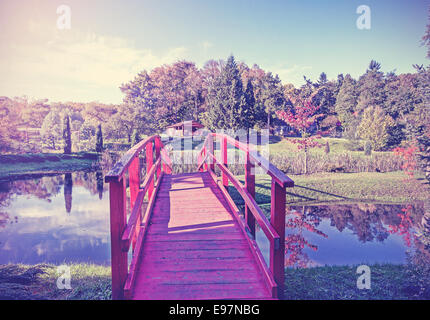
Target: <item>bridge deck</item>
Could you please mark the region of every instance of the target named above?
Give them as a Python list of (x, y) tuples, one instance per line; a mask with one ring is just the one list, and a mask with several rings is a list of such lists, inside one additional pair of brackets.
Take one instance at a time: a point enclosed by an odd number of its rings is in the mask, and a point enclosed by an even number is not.
[(230, 209), (221, 191), (207, 172), (174, 175), (164, 175), (156, 199), (149, 227), (144, 240), (142, 254), (136, 269), (134, 290), (132, 294), (132, 299), (271, 299), (271, 296), (245, 237)]

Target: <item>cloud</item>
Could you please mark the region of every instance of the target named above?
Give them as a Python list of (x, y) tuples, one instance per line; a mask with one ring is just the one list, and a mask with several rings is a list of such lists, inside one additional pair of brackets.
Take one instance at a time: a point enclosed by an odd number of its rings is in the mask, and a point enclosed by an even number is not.
[(293, 83), (296, 87), (304, 82), (303, 77), (303, 75), (306, 75), (312, 68), (313, 67), (304, 65), (306, 66), (296, 65), (296, 64), (291, 67), (290, 67), (279, 66), (271, 69), (274, 70), (274, 73), (278, 74), (281, 80), (285, 83)]
[(212, 42), (208, 41), (203, 41), (201, 44), (202, 47), (204, 47), (202, 48), (206, 50), (214, 46), (214, 44)]
[[(56, 100), (93, 100), (108, 101), (117, 96), (116, 100), (120, 100), (121, 93), (118, 88), (122, 83), (129, 81), (139, 72), (145, 69), (149, 70), (159, 65), (186, 58), (188, 50), (184, 47), (170, 48), (163, 52), (156, 54), (151, 50), (137, 48), (132, 41), (119, 37), (80, 32), (71, 30), (63, 31), (49, 29), (47, 33), (42, 33), (44, 28), (35, 22), (30, 20), (28, 28), (33, 38), (19, 43), (14, 43), (7, 47), (6, 57), (0, 60), (0, 73), (10, 75), (6, 80), (5, 76), (0, 82), (0, 95), (21, 95), (25, 94), (37, 97), (46, 97)], [(108, 93), (107, 97), (101, 96), (96, 100), (94, 91)]]

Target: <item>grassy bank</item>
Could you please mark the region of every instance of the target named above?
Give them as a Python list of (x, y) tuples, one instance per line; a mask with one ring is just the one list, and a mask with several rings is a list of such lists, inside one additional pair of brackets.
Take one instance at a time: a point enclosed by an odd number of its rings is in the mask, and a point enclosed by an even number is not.
[(57, 267), (52, 265), (39, 264), (34, 266), (24, 265), (0, 265), (0, 299), (15, 300), (38, 300), (42, 299), (55, 300), (102, 300), (111, 299), (111, 271), (110, 266), (104, 266), (85, 264), (74, 264), (70, 265), (71, 279), (71, 289), (57, 289), (57, 279), (61, 274), (57, 272)]
[[(308, 175), (289, 175), (295, 182), (295, 188), (287, 188), (287, 204), (293, 205), (312, 204), (323, 202), (375, 202), (402, 203), (414, 201), (423, 201), (429, 198), (429, 189), (425, 179), (422, 176), (417, 179), (405, 180), (406, 176), (402, 171), (383, 173), (372, 172), (350, 173), (324, 173)], [(271, 178), (267, 175), (256, 175), (256, 201), (264, 208), (270, 204)], [(243, 204), (243, 200), (233, 186), (229, 191), (237, 204)], [(239, 176), (239, 179), (244, 183), (244, 176)]]
[[(328, 266), (303, 269), (286, 269), (286, 276), (285, 299), (291, 300), (304, 299), (302, 300), (321, 299), (326, 300), (335, 299), (430, 299), (430, 285), (429, 268), (419, 268), (409, 265), (399, 265), (386, 264), (382, 265), (369, 265), (371, 272), (371, 290), (359, 290), (356, 285), (358, 276), (356, 272), (356, 266)], [(110, 267), (84, 264), (71, 264), (71, 289), (58, 289), (56, 283), (59, 276), (56, 271), (56, 266), (39, 264), (34, 266), (22, 265), (0, 265), (0, 299), (31, 300), (37, 299), (58, 300), (102, 300), (111, 299)]]
[(91, 170), (95, 165), (98, 158), (98, 153), (76, 153), (68, 155), (53, 153), (42, 153), (40, 154), (4, 155), (0, 155), (0, 180), (12, 180), (21, 179), (39, 174), (60, 173), (75, 171)]
[(371, 285), (370, 289), (357, 289), (357, 279), (361, 275), (356, 273), (357, 266), (328, 266), (300, 269), (287, 269), (285, 281), (286, 285), (285, 290), (285, 299), (298, 300), (312, 300), (316, 299), (327, 300), (360, 300), (367, 299), (371, 300), (430, 299), (430, 276), (428, 267), (419, 267), (411, 265), (402, 265), (385, 264), (381, 265), (369, 265), (371, 278), (370, 276)]

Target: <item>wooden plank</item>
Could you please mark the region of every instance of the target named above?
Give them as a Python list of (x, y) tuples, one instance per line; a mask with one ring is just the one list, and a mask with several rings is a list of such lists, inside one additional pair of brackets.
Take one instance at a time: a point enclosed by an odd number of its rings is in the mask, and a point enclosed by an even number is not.
[(245, 282), (247, 283), (223, 284), (212, 284), (209, 286), (206, 284), (197, 284), (184, 286), (182, 285), (156, 285), (144, 288), (145, 287), (139, 288), (134, 298), (142, 300), (148, 299), (159, 300), (192, 300), (215, 299), (247, 299), (251, 300), (256, 299), (266, 299), (270, 298), (262, 288), (263, 286), (261, 282)]
[[(156, 202), (153, 206), (152, 219), (145, 223), (145, 236), (139, 265), (135, 272), (135, 284), (132, 299), (166, 299), (166, 297), (190, 299), (194, 298), (207, 299), (215, 298), (262, 299), (271, 297), (249, 245), (236, 220), (231, 214), (228, 204), (208, 172), (195, 174), (187, 174), (175, 176), (166, 176), (160, 185)], [(192, 189), (173, 191), (174, 189), (187, 187)], [(201, 189), (193, 189), (196, 186), (207, 186)]]

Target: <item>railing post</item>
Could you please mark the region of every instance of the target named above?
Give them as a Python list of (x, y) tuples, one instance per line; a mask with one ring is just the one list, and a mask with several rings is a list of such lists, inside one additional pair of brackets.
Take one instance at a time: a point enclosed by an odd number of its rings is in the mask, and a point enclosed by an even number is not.
[(270, 222), (280, 237), (279, 246), (275, 247), (273, 240), (270, 245), (270, 269), (278, 286), (278, 298), (282, 299), (284, 292), (285, 264), (285, 225), (286, 203), (286, 191), (285, 187), (280, 185), (272, 178), (271, 189), (271, 218)]
[[(131, 212), (133, 208), (139, 191), (140, 185), (140, 169), (139, 158), (137, 155), (132, 161), (130, 165), (128, 170), (129, 176), (130, 201), (130, 212)], [(136, 227), (135, 234), (136, 236), (139, 232), (140, 228), (140, 219), (141, 217), (139, 216), (137, 221), (136, 222)], [(138, 237), (134, 236), (132, 240), (132, 246), (134, 252), (134, 249), (137, 238)]]
[[(214, 149), (213, 140), (213, 136), (209, 134), (208, 137), (208, 143), (206, 152), (211, 153), (213, 156), (214, 154)], [(209, 166), (210, 170), (215, 171), (215, 165), (213, 160), (212, 157), (208, 156), (207, 161), (209, 164)]]
[[(204, 171), (208, 171), (208, 168), (207, 159), (206, 159), (203, 165)], [(205, 145), (203, 149), (203, 159), (207, 154), (207, 146)]]
[[(156, 161), (160, 158), (161, 154), (161, 140), (158, 136), (155, 140), (155, 149)], [(161, 172), (161, 166), (159, 166), (156, 171), (157, 179), (157, 181), (160, 176)]]
[[(224, 136), (222, 136), (221, 143), (221, 163), (227, 167), (228, 169), (228, 164), (227, 157), (228, 153), (227, 146), (227, 138)], [(228, 177), (223, 171), (222, 174), (222, 182), (225, 189), (228, 189), (229, 183)]]
[[(146, 145), (146, 170), (147, 174), (151, 169), (153, 165), (153, 146), (152, 142), (151, 142)], [(153, 178), (148, 187), (148, 199), (150, 199), (152, 195), (154, 188), (154, 180)]]
[[(250, 161), (249, 151), (246, 152), (245, 176), (245, 187), (251, 196), (255, 199), (255, 175), (254, 164)], [(245, 209), (245, 220), (251, 234), (255, 239), (255, 218), (251, 212), (248, 206), (246, 206)]]
[(121, 238), (126, 225), (126, 192), (125, 179), (121, 177), (120, 181), (116, 181), (110, 182), (109, 190), (110, 196), (110, 219), (111, 241), (111, 259), (112, 281), (112, 299), (117, 300), (124, 298), (124, 285), (127, 277), (128, 267), (127, 252), (123, 252), (121, 248)]

